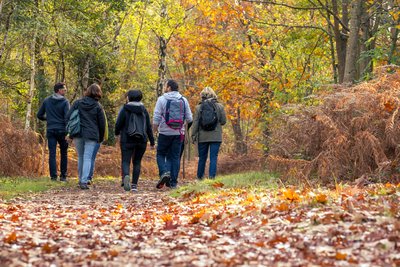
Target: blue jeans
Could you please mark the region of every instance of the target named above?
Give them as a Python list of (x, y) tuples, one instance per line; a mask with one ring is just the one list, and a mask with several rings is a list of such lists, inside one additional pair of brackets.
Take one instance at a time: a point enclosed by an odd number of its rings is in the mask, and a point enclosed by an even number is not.
[(80, 138), (74, 138), (74, 142), (75, 146), (78, 156), (78, 167), (79, 183), (85, 184), (88, 182), (88, 178), (91, 166), (93, 154), (94, 151), (97, 143), (96, 141)]
[(48, 130), (46, 135), (48, 140), (49, 158), (49, 167), (50, 177), (53, 179), (57, 179), (57, 171), (56, 156), (57, 142), (60, 147), (60, 178), (65, 179), (67, 175), (68, 158), (67, 157), (68, 147), (68, 143), (65, 139), (67, 133), (63, 130)]
[(93, 153), (91, 161), (91, 166), (90, 171), (88, 176), (88, 180), (92, 180), (94, 172), (95, 164), (96, 157), (99, 149), (100, 147), (100, 143), (96, 143)]
[(220, 148), (221, 142), (205, 142), (201, 143), (198, 143), (199, 163), (198, 162), (197, 177), (198, 179), (202, 179), (204, 177), (205, 167), (208, 155), (208, 151), (210, 151), (209, 177), (211, 179), (215, 178), (217, 171), (217, 165), (218, 153)]
[(171, 178), (170, 183), (171, 187), (176, 186), (178, 182), (177, 180), (179, 172), (180, 166), (180, 156), (182, 141), (180, 135), (166, 136), (168, 135), (159, 134), (158, 139), (157, 149), (157, 153), (156, 157), (160, 176), (166, 172), (170, 172)]

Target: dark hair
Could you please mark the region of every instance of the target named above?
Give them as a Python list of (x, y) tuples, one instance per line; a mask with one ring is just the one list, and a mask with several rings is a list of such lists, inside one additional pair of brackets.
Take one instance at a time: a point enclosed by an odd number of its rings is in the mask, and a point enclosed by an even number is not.
[(58, 82), (60, 83), (56, 83), (54, 86), (54, 92), (56, 93), (61, 89), (65, 88), (65, 83), (63, 82)]
[(97, 100), (100, 100), (102, 96), (102, 92), (100, 86), (98, 84), (94, 83), (87, 88), (85, 92), (85, 96), (87, 96), (93, 98)]
[(129, 90), (127, 94), (129, 102), (133, 101), (138, 102), (142, 100), (143, 95), (141, 91), (139, 90)]
[(172, 92), (173, 91), (178, 91), (179, 87), (177, 82), (174, 80), (171, 79), (167, 81), (167, 87), (169, 86)]

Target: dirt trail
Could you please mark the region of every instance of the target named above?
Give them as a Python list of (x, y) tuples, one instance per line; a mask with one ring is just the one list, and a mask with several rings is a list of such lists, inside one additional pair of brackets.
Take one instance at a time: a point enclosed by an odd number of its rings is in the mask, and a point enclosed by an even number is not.
[[(9, 203), (0, 203), (0, 266), (398, 266), (400, 262), (399, 243), (400, 224), (398, 219), (400, 215), (398, 204), (400, 188), (393, 186), (377, 187), (375, 191), (358, 189), (351, 192), (344, 191), (338, 196), (326, 199), (327, 195), (320, 195), (319, 203), (315, 202), (315, 193), (298, 196), (293, 192), (285, 191), (286, 200), (277, 196), (277, 190), (262, 190), (254, 194), (245, 189), (226, 190), (222, 189), (214, 196), (203, 196), (193, 195), (184, 199), (169, 198), (168, 189), (156, 190), (156, 181), (139, 181), (139, 193), (124, 192), (118, 180), (97, 182), (88, 190), (84, 191), (74, 187), (36, 195), (28, 199), (16, 199)], [(222, 188), (221, 182), (214, 185)]]

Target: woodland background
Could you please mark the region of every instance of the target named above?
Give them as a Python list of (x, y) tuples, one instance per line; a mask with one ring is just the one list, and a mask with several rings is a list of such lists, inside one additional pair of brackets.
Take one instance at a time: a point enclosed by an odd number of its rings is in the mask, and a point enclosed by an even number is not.
[[(188, 98), (193, 109), (199, 99), (199, 93), (206, 85), (214, 88), (226, 109), (229, 123), (225, 126), (220, 171), (224, 172), (260, 168), (265, 162), (271, 170), (286, 173), (288, 178), (303, 179), (307, 182), (310, 177), (317, 177), (324, 181), (361, 178), (378, 179), (397, 179), (398, 167), (400, 70), (399, 38), (400, 6), (399, 0), (327, 0), (249, 1), (231, 0), (213, 1), (191, 0), (129, 0), (65, 0), (61, 1), (39, 0), (0, 0), (0, 174), (5, 176), (20, 175), (38, 176), (46, 173), (45, 125), (36, 119), (35, 114), (44, 98), (51, 94), (54, 82), (65, 81), (68, 88), (67, 98), (72, 102), (82, 96), (84, 89), (93, 82), (101, 83), (104, 94), (101, 103), (106, 110), (111, 136), (100, 152), (96, 169), (99, 175), (119, 175), (119, 153), (112, 133), (117, 113), (124, 100), (124, 94), (128, 89), (137, 88), (144, 92), (144, 102), (151, 113), (157, 97), (161, 94), (161, 84), (167, 77), (179, 81), (182, 94)], [(144, 175), (155, 175), (154, 155), (148, 153), (144, 167)], [(76, 159), (71, 149), (70, 170), (75, 170)], [(187, 146), (187, 159), (193, 158), (193, 147)]]

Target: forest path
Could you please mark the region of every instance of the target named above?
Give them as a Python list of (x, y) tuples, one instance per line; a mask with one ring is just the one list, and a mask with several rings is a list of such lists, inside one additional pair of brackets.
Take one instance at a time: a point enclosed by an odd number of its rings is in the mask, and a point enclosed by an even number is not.
[[(6, 203), (0, 203), (0, 266), (323, 266), (395, 266), (400, 263), (399, 242), (400, 230), (398, 201), (400, 192), (398, 187), (379, 187), (375, 191), (355, 189), (341, 192), (339, 196), (310, 193), (305, 192), (299, 195), (287, 189), (280, 198), (276, 189), (264, 189), (251, 192), (247, 189), (217, 190), (217, 194), (205, 195), (188, 194), (183, 198), (173, 198), (168, 195), (169, 189), (156, 190), (156, 180), (140, 180), (138, 193), (125, 192), (118, 181), (103, 181), (93, 184), (90, 190), (81, 190), (76, 186), (35, 195), (27, 199), (18, 198)], [(214, 187), (224, 187), (217, 180)]]

